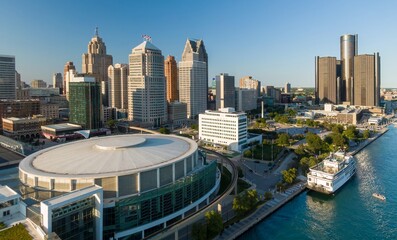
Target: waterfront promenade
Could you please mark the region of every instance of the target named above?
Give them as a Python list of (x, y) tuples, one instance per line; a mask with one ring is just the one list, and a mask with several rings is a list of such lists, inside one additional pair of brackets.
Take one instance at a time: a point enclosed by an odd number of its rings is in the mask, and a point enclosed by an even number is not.
[(214, 239), (222, 240), (226, 239), (224, 240), (235, 239), (241, 235), (249, 229), (261, 221), (281, 207), (286, 203), (302, 192), (306, 190), (306, 183), (300, 183), (296, 184), (289, 188), (283, 193), (275, 193), (273, 199), (268, 201), (264, 204), (260, 205), (256, 211), (247, 217), (238, 222), (231, 225), (223, 231), (221, 235)]
[[(225, 229), (216, 239), (235, 239), (267, 217), (280, 208), (289, 201), (300, 194), (302, 192), (306, 190), (306, 183), (300, 183), (291, 187), (284, 192), (286, 193), (275, 193), (273, 199), (258, 207), (258, 209), (252, 214)], [(352, 148), (349, 152), (350, 154), (355, 155), (388, 131), (388, 128), (383, 128), (372, 137), (366, 140), (360, 144)]]

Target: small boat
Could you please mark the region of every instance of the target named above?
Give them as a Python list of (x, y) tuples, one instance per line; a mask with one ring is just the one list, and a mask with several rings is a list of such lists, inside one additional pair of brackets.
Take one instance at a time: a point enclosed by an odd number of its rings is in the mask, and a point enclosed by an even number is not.
[(373, 193), (372, 196), (381, 200), (386, 200), (386, 197), (384, 195), (377, 193)]

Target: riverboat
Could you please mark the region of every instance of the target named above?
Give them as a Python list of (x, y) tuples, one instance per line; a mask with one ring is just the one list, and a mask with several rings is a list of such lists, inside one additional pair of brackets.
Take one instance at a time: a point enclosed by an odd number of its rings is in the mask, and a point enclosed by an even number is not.
[(307, 187), (315, 191), (327, 194), (333, 194), (339, 189), (355, 174), (356, 170), (356, 161), (353, 156), (349, 155), (342, 151), (338, 151), (330, 154), (326, 159), (316, 165), (312, 167), (307, 175)]

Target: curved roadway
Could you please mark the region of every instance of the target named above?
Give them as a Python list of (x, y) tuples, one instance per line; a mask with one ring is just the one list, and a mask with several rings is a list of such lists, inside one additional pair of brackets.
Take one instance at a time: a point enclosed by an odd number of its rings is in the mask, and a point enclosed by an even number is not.
[(200, 147), (200, 149), (210, 153), (219, 157), (218, 163), (223, 161), (223, 165), (227, 164), (231, 166), (233, 170), (231, 174), (232, 174), (232, 178), (228, 186), (224, 192), (212, 200), (210, 204), (189, 216), (188, 216), (181, 220), (169, 226), (161, 232), (155, 233), (155, 235), (145, 237), (145, 239), (161, 239), (165, 237), (169, 234), (171, 234), (187, 226), (196, 222), (204, 217), (205, 213), (209, 211), (217, 208), (218, 204), (222, 202), (224, 199), (226, 197), (233, 191), (237, 184), (238, 176), (238, 171), (235, 165), (231, 160), (224, 156), (214, 151), (210, 150)]

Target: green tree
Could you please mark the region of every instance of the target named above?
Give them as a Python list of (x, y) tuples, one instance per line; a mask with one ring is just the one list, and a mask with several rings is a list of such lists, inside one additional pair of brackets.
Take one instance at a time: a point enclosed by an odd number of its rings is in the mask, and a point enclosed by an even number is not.
[(344, 132), (343, 131), (343, 135), (349, 139), (350, 140), (356, 139), (358, 134), (358, 131), (355, 126), (348, 126)]
[(283, 184), (285, 183), (279, 182), (276, 184), (276, 189), (279, 191), (284, 191), (286, 188), (287, 187)]
[(239, 215), (241, 216), (243, 215), (254, 208), (259, 201), (258, 192), (254, 189), (250, 190), (247, 190), (240, 194), (235, 197), (233, 201), (233, 205), (232, 207), (235, 212)]
[(162, 127), (159, 129), (159, 132), (162, 134), (170, 134), (170, 130), (168, 128)]
[(193, 239), (196, 240), (206, 240), (207, 238), (207, 225), (199, 222), (198, 222), (192, 225), (192, 235), (191, 233)]
[(276, 122), (283, 123), (288, 123), (289, 121), (289, 119), (287, 115), (276, 115), (274, 119)]
[(287, 112), (288, 116), (293, 117), (295, 117), (297, 113), (297, 111), (293, 109), (288, 109)]
[(307, 119), (305, 123), (307, 125), (310, 127), (314, 127), (315, 125), (315, 121), (310, 119)]
[(279, 134), (277, 140), (276, 139), (277, 144), (281, 146), (285, 146), (289, 145), (289, 135), (286, 133), (281, 133), (283, 134)]
[(343, 148), (347, 143), (347, 140), (345, 139), (341, 133), (332, 133), (331, 136), (332, 140), (332, 144), (336, 146), (337, 147)]
[(254, 189), (250, 189), (252, 190), (247, 190), (246, 193), (246, 198), (248, 205), (248, 206), (250, 210), (254, 208), (257, 204), (259, 201), (259, 197), (257, 191)]
[(193, 129), (197, 131), (198, 131), (198, 124), (191, 124), (191, 129)]
[(267, 191), (264, 193), (264, 198), (265, 200), (269, 200), (272, 199), (273, 195), (271, 192)]
[(335, 133), (342, 133), (343, 131), (343, 126), (338, 124), (336, 124), (332, 126), (332, 132)]
[(367, 130), (364, 130), (363, 133), (363, 137), (364, 139), (368, 139), (370, 136), (370, 132), (367, 128)]
[(110, 119), (106, 122), (106, 126), (112, 130), (115, 128), (117, 121), (118, 120)]
[(207, 238), (211, 239), (212, 238), (219, 234), (223, 229), (223, 220), (221, 214), (216, 211), (213, 210), (205, 213), (205, 217), (207, 225)]
[(284, 170), (280, 173), (282, 173), (283, 181), (284, 182), (288, 184), (292, 184), (295, 180), (297, 176), (297, 169), (295, 168), (290, 168), (292, 169)]
[(246, 150), (244, 153), (244, 157), (249, 158), (253, 157), (252, 156), (252, 151), (250, 150)]
[(308, 145), (308, 149), (314, 153), (317, 154), (323, 149), (324, 144), (320, 137), (317, 135), (309, 132), (306, 136), (306, 141)]
[(319, 162), (318, 159), (313, 156), (311, 156), (310, 158), (309, 156), (308, 167), (310, 168), (314, 166)]
[(300, 144), (296, 150), (295, 148), (295, 153), (300, 156), (306, 155), (305, 148), (303, 144)]

